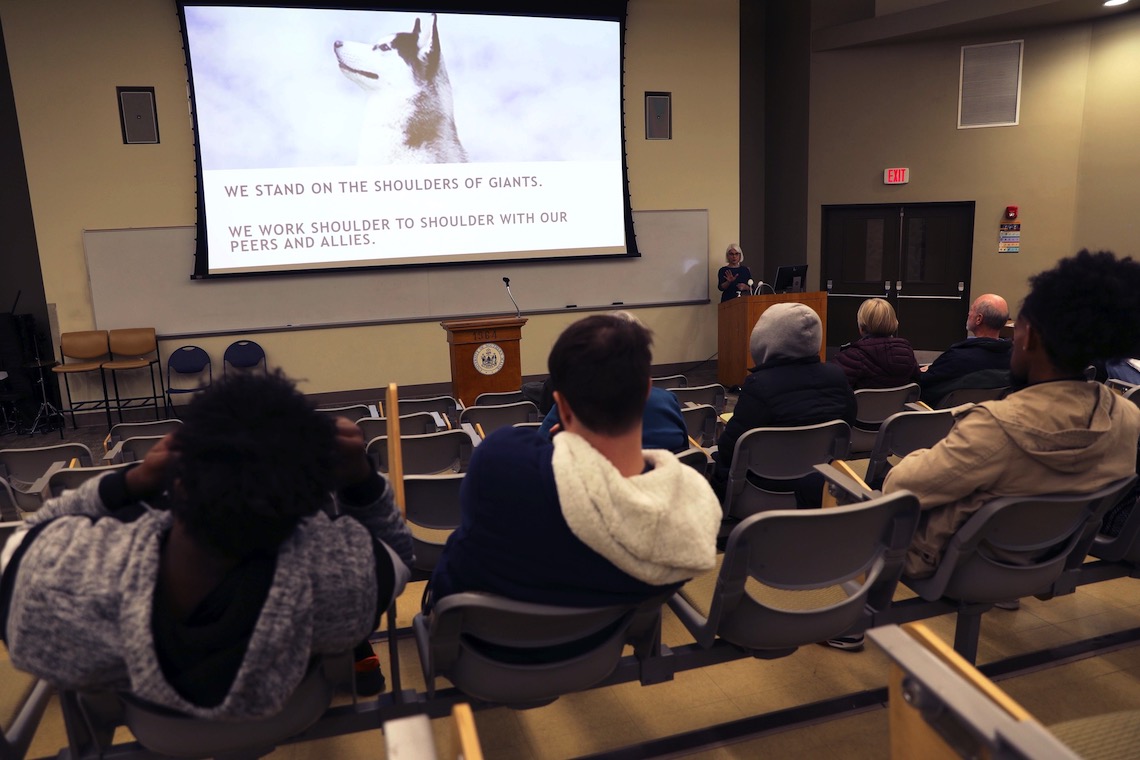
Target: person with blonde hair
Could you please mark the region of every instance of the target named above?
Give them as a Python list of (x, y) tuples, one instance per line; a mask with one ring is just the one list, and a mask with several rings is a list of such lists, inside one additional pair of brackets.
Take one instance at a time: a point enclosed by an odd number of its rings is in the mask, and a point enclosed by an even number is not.
[(863, 302), (856, 314), (860, 338), (842, 347), (833, 360), (842, 368), (851, 386), (856, 389), (897, 387), (918, 380), (919, 368), (912, 348), (908, 340), (896, 336), (899, 324), (893, 307), (883, 298), (872, 298)]
[(718, 288), (721, 292), (721, 303), (749, 291), (748, 281), (753, 278), (749, 269), (743, 265), (743, 253), (738, 243), (730, 243), (726, 249), (725, 256), (727, 264), (718, 270)]

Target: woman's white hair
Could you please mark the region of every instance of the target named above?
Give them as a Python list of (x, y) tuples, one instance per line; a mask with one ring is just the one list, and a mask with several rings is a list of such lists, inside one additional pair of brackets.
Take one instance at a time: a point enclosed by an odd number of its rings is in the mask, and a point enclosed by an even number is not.
[(725, 256), (726, 260), (730, 252), (735, 251), (740, 254), (740, 262), (744, 262), (744, 257), (743, 252), (738, 243), (731, 243), (726, 247)]

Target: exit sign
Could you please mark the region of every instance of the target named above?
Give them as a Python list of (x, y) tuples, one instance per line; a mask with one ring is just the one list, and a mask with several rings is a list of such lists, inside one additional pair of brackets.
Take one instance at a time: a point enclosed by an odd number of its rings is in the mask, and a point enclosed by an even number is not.
[(911, 181), (911, 170), (904, 167), (899, 167), (899, 169), (886, 169), (882, 170), (882, 182), (885, 185), (906, 185), (906, 183)]
[(884, 170), (884, 184), (890, 185), (901, 184), (905, 184), (909, 182), (909, 168), (889, 168)]

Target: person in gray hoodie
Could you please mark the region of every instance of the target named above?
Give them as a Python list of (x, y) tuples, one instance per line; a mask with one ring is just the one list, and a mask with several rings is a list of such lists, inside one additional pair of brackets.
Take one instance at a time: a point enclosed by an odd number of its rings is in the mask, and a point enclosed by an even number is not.
[[(756, 365), (745, 380), (732, 415), (718, 441), (713, 478), (713, 486), (722, 496), (737, 441), (749, 430), (760, 427), (787, 427), (816, 424), (838, 419), (854, 424), (856, 404), (854, 393), (841, 369), (833, 363), (820, 363), (819, 356), (822, 340), (822, 324), (818, 315), (806, 305), (788, 302), (771, 305), (760, 316), (750, 336), (750, 353)], [(815, 475), (803, 479), (797, 488), (797, 502), (800, 507), (819, 506), (822, 500), (823, 478)], [(767, 484), (758, 481), (756, 485), (783, 488), (787, 484)]]
[[(351, 423), (319, 414), (283, 374), (233, 376), (201, 392), (187, 408), (181, 428), (160, 441), (137, 467), (107, 473), (44, 504), (0, 551), (0, 630), (14, 665), (64, 689), (125, 690), (148, 702), (198, 717), (238, 721), (277, 714), (303, 678), (312, 656), (348, 651), (366, 638), (408, 579), (412, 550), (410, 534), (392, 500), (391, 491), (366, 457), (362, 431)], [(337, 488), (335, 514), (330, 492)]]

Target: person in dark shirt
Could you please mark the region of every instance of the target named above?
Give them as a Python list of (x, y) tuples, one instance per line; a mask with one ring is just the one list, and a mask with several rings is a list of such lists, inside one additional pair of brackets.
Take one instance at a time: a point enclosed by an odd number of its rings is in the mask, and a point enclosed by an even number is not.
[(966, 323), (967, 339), (952, 345), (926, 368), (922, 369), (919, 378), (922, 401), (934, 407), (953, 389), (1000, 387), (1009, 384), (1009, 372), (1012, 343), (999, 337), (1000, 331), (1009, 319), (1009, 308), (1004, 298), (994, 294), (983, 294), (974, 301), (969, 310)]
[(727, 247), (725, 256), (727, 264), (718, 270), (718, 288), (721, 292), (721, 303), (749, 291), (748, 281), (753, 278), (749, 269), (743, 265), (743, 256), (742, 251), (738, 244), (732, 243)]
[(448, 540), (432, 576), (427, 610), (443, 597), (465, 591), (490, 592), (519, 601), (581, 607), (635, 604), (675, 589), (684, 581), (714, 566), (722, 510), (706, 479), (665, 450), (642, 450), (642, 413), (650, 388), (650, 332), (638, 323), (612, 315), (597, 315), (575, 322), (558, 338), (547, 362), (561, 421), (552, 441), (532, 428), (501, 428), (476, 447), (461, 489), (461, 524)]
[(842, 347), (832, 360), (842, 368), (851, 386), (856, 389), (871, 388), (893, 388), (917, 381), (919, 374), (919, 369), (911, 344), (905, 339), (896, 336), (899, 324), (893, 308), (884, 298), (871, 298), (862, 303), (857, 313), (858, 328), (862, 337)]

